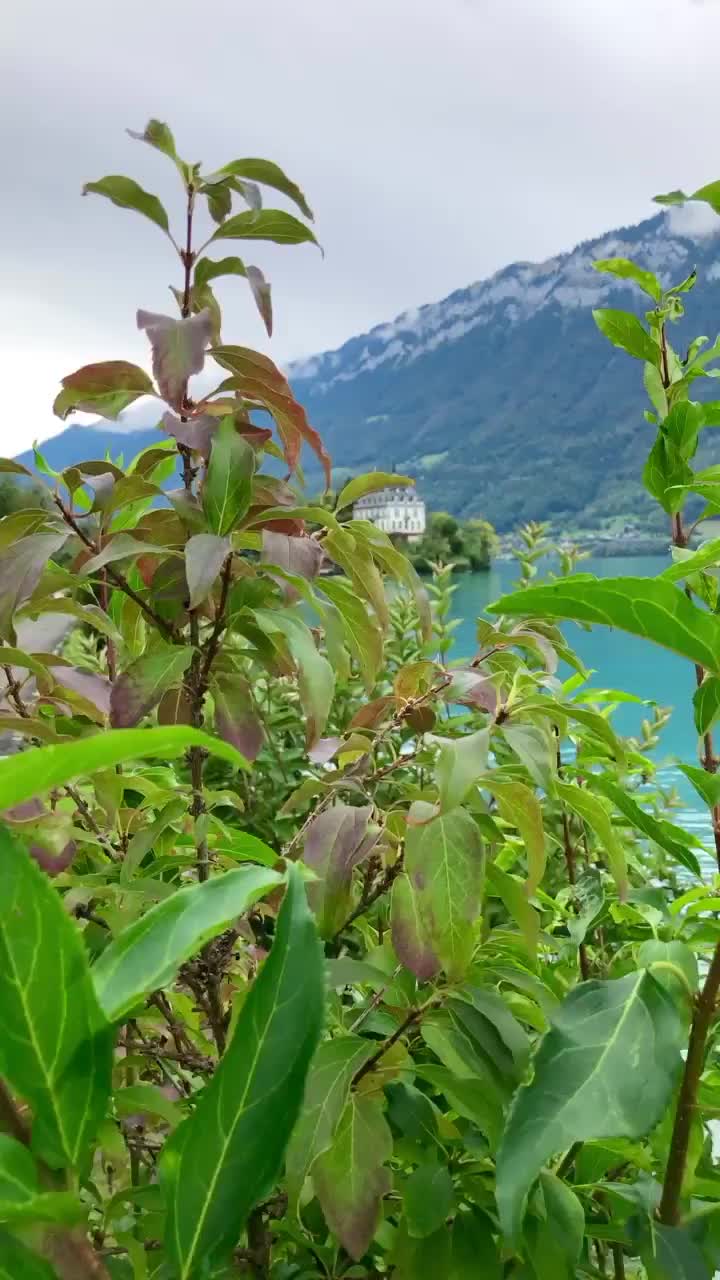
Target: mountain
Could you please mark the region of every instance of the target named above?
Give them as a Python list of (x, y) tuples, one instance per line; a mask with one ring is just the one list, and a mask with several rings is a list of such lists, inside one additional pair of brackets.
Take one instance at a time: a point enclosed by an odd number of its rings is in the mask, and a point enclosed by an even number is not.
[[(598, 305), (644, 311), (638, 290), (591, 268), (594, 259), (630, 256), (668, 282), (677, 282), (697, 266), (700, 283), (686, 298), (688, 315), (673, 330), (673, 344), (682, 349), (698, 333), (713, 335), (720, 326), (720, 220), (703, 207), (664, 211), (639, 224), (614, 231), (540, 264), (519, 262), (440, 301), (409, 311), (334, 350), (292, 364), (287, 373), (334, 459), (338, 480), (360, 470), (396, 468), (414, 475), (430, 507), (489, 519), (502, 531), (530, 519), (550, 519), (557, 524), (596, 524), (610, 516), (649, 518), (652, 508), (637, 480), (654, 434), (641, 414), (646, 405), (640, 365), (613, 347), (598, 333), (590, 312)], [(89, 429), (72, 427), (45, 445), (52, 465), (66, 465), (106, 448), (135, 452), (156, 436), (141, 430), (117, 437), (105, 423), (91, 443)], [(707, 461), (720, 461), (720, 442), (705, 445)], [(308, 467), (309, 488), (321, 482), (312, 462)]]

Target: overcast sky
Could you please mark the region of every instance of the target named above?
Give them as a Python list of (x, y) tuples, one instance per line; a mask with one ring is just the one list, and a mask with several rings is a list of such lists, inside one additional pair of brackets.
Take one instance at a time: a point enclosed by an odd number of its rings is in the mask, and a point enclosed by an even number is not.
[[(181, 155), (213, 167), (243, 155), (273, 158), (303, 187), (314, 209), (325, 259), (313, 247), (227, 246), (261, 265), (273, 283), (277, 329), (269, 349), (279, 362), (327, 349), (413, 305), (435, 300), (517, 259), (541, 259), (591, 236), (652, 214), (651, 195), (676, 186), (694, 187), (720, 175), (717, 135), (717, 60), (720, 49), (720, 0), (256, 0), (214, 0), (213, 5), (164, 0), (25, 0), (5, 7), (0, 38), (0, 109), (3, 171), (0, 210), (0, 360), (4, 398), (2, 453), (11, 455), (62, 428), (50, 411), (60, 376), (88, 362), (108, 358), (146, 359), (144, 339), (135, 330), (135, 308), (171, 311), (168, 285), (179, 277), (169, 244), (150, 222), (80, 192), (83, 181), (125, 172), (162, 197), (176, 222), (182, 205), (171, 163), (124, 134), (154, 115), (171, 123)], [(240, 279), (221, 283), (226, 339), (266, 348), (263, 332)]]

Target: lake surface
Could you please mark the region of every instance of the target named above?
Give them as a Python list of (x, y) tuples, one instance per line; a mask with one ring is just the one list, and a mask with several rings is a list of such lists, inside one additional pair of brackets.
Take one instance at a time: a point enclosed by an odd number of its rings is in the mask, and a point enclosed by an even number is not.
[[(588, 684), (600, 688), (617, 688), (674, 709), (671, 720), (663, 732), (657, 753), (663, 785), (674, 785), (682, 797), (685, 808), (675, 811), (673, 818), (706, 841), (712, 837), (709, 818), (694, 790), (672, 761), (678, 757), (688, 763), (697, 763), (697, 739), (692, 718), (691, 698), (695, 686), (693, 668), (689, 662), (654, 644), (606, 627), (598, 627), (585, 631), (572, 622), (563, 626), (568, 640), (593, 675)], [(474, 623), (487, 604), (511, 589), (519, 574), (516, 562), (498, 562), (488, 573), (457, 576), (452, 615), (462, 620), (455, 633), (456, 643), (452, 657), (472, 656), (478, 649)], [(639, 557), (590, 558), (580, 563), (578, 571), (591, 573), (599, 577), (634, 576), (657, 576), (670, 561), (668, 557)], [(647, 709), (631, 704), (620, 704), (614, 714), (613, 723), (619, 733), (635, 734)]]

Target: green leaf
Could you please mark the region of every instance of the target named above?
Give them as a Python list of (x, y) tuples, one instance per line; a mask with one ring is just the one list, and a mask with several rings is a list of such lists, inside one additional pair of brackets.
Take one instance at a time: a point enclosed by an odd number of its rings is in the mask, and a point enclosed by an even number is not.
[(339, 578), (324, 577), (317, 582), (318, 589), (332, 602), (340, 617), (348, 648), (358, 665), (368, 692), (372, 690), (382, 663), (383, 653), (383, 638), (382, 631), (362, 600), (348, 583)]
[(687, 1229), (680, 1227), (671, 1227), (653, 1221), (645, 1247), (641, 1249), (641, 1255), (649, 1280), (711, 1280), (711, 1271), (697, 1245)]
[(110, 175), (98, 181), (85, 184), (83, 188), (83, 195), (94, 193), (107, 197), (118, 207), (134, 210), (144, 215), (156, 224), (168, 235), (169, 225), (167, 214), (160, 200), (155, 196), (145, 191), (132, 179), (119, 175)]
[(675, 582), (686, 579), (693, 574), (709, 567), (715, 567), (720, 564), (720, 538), (709, 541), (703, 544), (694, 552), (688, 552), (680, 559), (675, 560), (672, 564), (659, 575), (660, 579), (671, 582)]
[(420, 916), (432, 949), (450, 981), (463, 978), (472, 958), (475, 942), (475, 932), (480, 913), (484, 874), (484, 847), (477, 825), (466, 811), (459, 808), (435, 817), (433, 806), (417, 800), (411, 807), (405, 845), (405, 869), (410, 880)]
[(720, 677), (714, 676), (707, 676), (693, 694), (693, 702), (695, 726), (699, 735), (704, 735), (710, 730), (720, 716)]
[(36, 1163), (27, 1147), (4, 1133), (0, 1133), (0, 1202), (5, 1203), (16, 1202), (20, 1203), (29, 1200), (39, 1192), (39, 1183)]
[(683, 488), (691, 483), (693, 476), (692, 470), (675, 445), (660, 431), (647, 459), (643, 472), (643, 481), (646, 488), (668, 514), (674, 514), (683, 507), (685, 500)]
[(5, 809), (72, 781), (77, 777), (135, 759), (178, 756), (192, 746), (201, 747), (237, 768), (248, 768), (247, 762), (235, 749), (203, 732), (186, 726), (174, 725), (133, 730), (112, 730), (70, 742), (35, 749), (0, 760), (0, 809)]
[(574, 575), (560, 581), (526, 589), (505, 597), (487, 607), (490, 612), (499, 614), (561, 618), (610, 626), (649, 639), (720, 675), (720, 621), (692, 604), (683, 593), (661, 577), (655, 579), (631, 577), (596, 579), (588, 575)]
[(268, 892), (282, 883), (283, 876), (271, 870), (249, 866), (226, 872), (203, 883), (186, 886), (156, 905), (119, 934), (102, 952), (91, 971), (97, 998), (109, 1022), (119, 1021), (145, 995), (168, 984), (182, 964)]
[(526, 889), (528, 896), (532, 896), (542, 881), (546, 864), (546, 849), (541, 806), (534, 792), (525, 783), (502, 777), (495, 770), (478, 779), (481, 788), (488, 790), (495, 796), (501, 818), (517, 828), (525, 846), (528, 866), (528, 875)]
[[(493, 1237), (491, 1226), (487, 1217), (472, 1207), (469, 1212), (460, 1212), (455, 1216), (450, 1241), (450, 1254), (447, 1270), (444, 1274), (444, 1280), (490, 1280), (503, 1280), (503, 1264)], [(418, 1273), (418, 1280), (425, 1280), (425, 1273)]]
[(617, 257), (595, 261), (591, 264), (595, 270), (613, 275), (619, 278), (628, 279), (639, 285), (640, 288), (657, 302), (662, 298), (662, 286), (654, 273), (644, 270), (633, 262), (625, 258)]
[(389, 620), (389, 612), (382, 577), (373, 557), (371, 549), (364, 541), (353, 536), (350, 527), (340, 528), (329, 531), (323, 542), (325, 552), (345, 571), (359, 599), (367, 601), (373, 608), (381, 626), (386, 627)]
[(336, 510), (339, 511), (354, 504), (361, 497), (389, 486), (397, 486), (414, 485), (413, 478), (390, 473), (380, 472), (371, 472), (351, 479), (342, 489), (336, 501)]
[(228, 828), (228, 836), (231, 842), (214, 846), (214, 851), (239, 861), (247, 861), (257, 863), (267, 867), (274, 868), (278, 861), (279, 855), (261, 839), (247, 832), (240, 832), (232, 828)]
[(287, 196), (297, 205), (305, 216), (312, 220), (314, 215), (300, 188), (288, 178), (280, 167), (274, 163), (260, 158), (244, 158), (232, 162), (224, 166), (218, 171), (218, 175), (243, 178), (269, 186)]
[[(34, 1118), (32, 1146), (51, 1167), (77, 1166), (82, 1162), (103, 1117), (111, 1086), (112, 1036), (95, 997), (85, 948), (80, 934), (47, 877), (5, 827), (0, 827), (0, 854), (2, 858), (5, 908), (0, 915), (0, 1022), (4, 1030), (0, 1043), (0, 1072), (15, 1091), (31, 1105)], [(27, 757), (62, 748), (42, 748)]]
[(113, 684), (110, 699), (110, 718), (113, 728), (126, 729), (134, 726), (157, 705), (165, 691), (178, 683), (190, 664), (194, 651), (191, 646), (173, 646), (165, 645), (160, 649), (144, 654), (119, 675)]
[(511, 719), (503, 723), (501, 727), (502, 735), (528, 772), (532, 780), (545, 791), (551, 787), (556, 768), (556, 750), (550, 729), (546, 724), (535, 724)]
[(82, 1222), (87, 1218), (87, 1208), (73, 1191), (50, 1191), (40, 1193), (25, 1201), (0, 1201), (0, 1222), (19, 1226), (40, 1223), (70, 1225)]
[(442, 1226), (452, 1209), (454, 1201), (454, 1191), (452, 1179), (446, 1167), (438, 1164), (425, 1164), (418, 1167), (405, 1184), (403, 1190), (404, 1211), (408, 1232), (411, 1237), (422, 1238), (427, 1237)]
[(53, 412), (62, 419), (75, 410), (93, 413), (115, 421), (122, 411), (143, 395), (156, 395), (156, 390), (148, 374), (138, 366), (125, 361), (106, 361), (85, 366), (61, 379), (63, 389), (57, 396), (53, 405)]
[(529, 954), (533, 957), (536, 956), (539, 936), (540, 920), (538, 913), (528, 902), (524, 886), (513, 876), (504, 871), (496, 863), (487, 863), (488, 893), (500, 898), (512, 918), (518, 926), (523, 937)]
[(697, 958), (688, 945), (679, 940), (662, 941), (658, 939), (650, 939), (642, 944), (638, 953), (638, 962), (641, 966), (649, 968), (658, 967), (654, 969), (653, 976), (675, 996), (683, 987), (682, 978), (672, 973), (668, 965), (685, 976), (684, 993), (693, 993), (698, 989), (699, 975)]
[(713, 808), (720, 803), (720, 775), (710, 773), (699, 767), (679, 763), (678, 766), (687, 777), (708, 807)]
[(680, 1051), (685, 1042), (683, 1020), (669, 997), (646, 969), (609, 982), (587, 981), (572, 990), (554, 1014), (551, 1029), (543, 1039), (535, 1059), (532, 1080), (518, 1091), (509, 1114), (497, 1161), (497, 1200), (502, 1230), (513, 1241), (520, 1236), (528, 1192), (541, 1168), (549, 1159), (577, 1142), (595, 1138), (642, 1137), (659, 1122), (669, 1102), (681, 1065)]
[(14, 1236), (0, 1230), (0, 1280), (58, 1280), (57, 1273), (49, 1263), (32, 1252)]
[(126, 131), (130, 137), (136, 140), (143, 141), (161, 152), (171, 159), (182, 169), (182, 165), (178, 157), (174, 138), (171, 130), (167, 124), (154, 118), (149, 120), (142, 133), (127, 129)]
[(447, 812), (462, 803), (473, 785), (486, 767), (489, 747), (490, 729), (482, 729), (452, 740), (435, 740), (442, 744), (435, 768), (435, 777), (438, 789), (440, 812)]
[(601, 848), (605, 855), (610, 869), (615, 880), (620, 898), (626, 897), (628, 887), (625, 851), (621, 840), (612, 823), (610, 808), (604, 800), (589, 793), (586, 789), (573, 784), (557, 781), (556, 786), (558, 798), (588, 825), (597, 837)]
[(543, 1200), (543, 1217), (526, 1220), (525, 1239), (527, 1254), (533, 1266), (536, 1280), (575, 1280), (583, 1244), (585, 1229), (585, 1216), (583, 1208), (575, 1193), (552, 1173), (544, 1172), (539, 1176)]
[(649, 334), (635, 315), (621, 310), (609, 309), (594, 309), (593, 315), (596, 325), (612, 344), (624, 350), (630, 355), (659, 367), (661, 360), (660, 347)]
[(318, 1157), (313, 1168), (313, 1183), (328, 1226), (354, 1260), (362, 1258), (372, 1240), (379, 1222), (381, 1199), (391, 1188), (391, 1176), (384, 1163), (392, 1156), (392, 1137), (383, 1113), (382, 1104), (377, 1097), (361, 1094), (352, 1094), (346, 1105), (331, 1147)]
[(280, 244), (296, 244), (305, 242), (318, 243), (312, 230), (292, 215), (280, 210), (266, 209), (257, 211), (251, 210), (238, 214), (222, 223), (212, 237), (213, 240), (226, 239), (256, 239), (274, 242)]
[(246, 266), (240, 258), (235, 256), (232, 256), (217, 260), (202, 257), (195, 266), (194, 279), (195, 286), (200, 288), (216, 278), (228, 275), (237, 275), (243, 277), (247, 276)]
[(286, 1162), (286, 1172), (289, 1208), (291, 1212), (298, 1213), (300, 1197), (305, 1180), (311, 1173), (316, 1159), (330, 1148), (339, 1122), (346, 1105), (354, 1075), (374, 1051), (373, 1042), (353, 1035), (344, 1035), (323, 1042), (319, 1045), (310, 1069), (302, 1110), (288, 1147)]
[(592, 783), (594, 788), (602, 792), (633, 825), (699, 878), (701, 877), (701, 870), (697, 859), (688, 847), (689, 839), (681, 828), (665, 820), (658, 819), (641, 807), (625, 789), (612, 781), (607, 775), (593, 775)]
[(255, 451), (245, 438), (237, 433), (232, 417), (222, 420), (213, 439), (208, 468), (202, 491), (203, 508), (212, 532), (221, 537), (229, 533), (249, 509), (252, 496), (252, 485), (256, 461)]
[(115, 1091), (114, 1098), (115, 1106), (118, 1116), (125, 1117), (141, 1114), (156, 1117), (173, 1127), (177, 1125), (183, 1117), (183, 1111), (179, 1106), (165, 1095), (159, 1086), (140, 1082)]
[(268, 634), (277, 633), (284, 635), (294, 663), (297, 669), (300, 697), (306, 716), (306, 747), (312, 747), (323, 732), (331, 707), (335, 684), (334, 673), (327, 660), (319, 653), (311, 631), (300, 617), (286, 610), (273, 612), (257, 609), (255, 616), (256, 621)]
[(97, 573), (99, 569), (109, 564), (125, 559), (132, 559), (147, 554), (173, 554), (169, 549), (156, 544), (147, 543), (127, 533), (121, 532), (112, 537), (98, 553), (85, 561), (80, 570), (83, 576), (88, 577)]
[(301, 1108), (307, 1071), (320, 1035), (324, 994), (323, 959), (298, 869), (290, 867), (285, 899), (279, 915), (272, 950), (241, 1009), (233, 1036), (210, 1083), (206, 1085), (194, 1113), (173, 1134), (163, 1150), (160, 1172), (167, 1207), (166, 1250), (180, 1280), (204, 1276), (210, 1267), (230, 1256), (251, 1208), (276, 1180), (289, 1138)]
[(665, 419), (662, 428), (669, 441), (678, 452), (681, 458), (688, 459), (692, 458), (696, 452), (699, 432), (704, 424), (706, 413), (706, 406), (700, 403), (688, 400), (684, 400), (675, 404)]

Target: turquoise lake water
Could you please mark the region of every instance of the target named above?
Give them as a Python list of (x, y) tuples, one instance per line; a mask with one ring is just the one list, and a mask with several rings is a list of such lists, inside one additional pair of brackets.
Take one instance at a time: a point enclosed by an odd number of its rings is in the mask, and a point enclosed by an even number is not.
[[(620, 689), (673, 708), (671, 720), (663, 732), (656, 756), (661, 767), (661, 782), (674, 785), (683, 798), (683, 807), (673, 814), (675, 820), (697, 834), (706, 842), (711, 839), (709, 819), (694, 791), (674, 762), (677, 757), (687, 763), (697, 763), (697, 740), (692, 719), (691, 697), (695, 686), (693, 668), (689, 662), (650, 642), (604, 627), (585, 631), (572, 622), (563, 626), (568, 640), (589, 669), (595, 672), (589, 683), (597, 687)], [(470, 656), (477, 651), (475, 621), (486, 605), (510, 589), (519, 575), (515, 562), (500, 562), (489, 573), (459, 576), (453, 600), (453, 617), (463, 619), (455, 634), (456, 644), (453, 656)], [(669, 562), (669, 558), (646, 557), (593, 558), (580, 562), (579, 571), (605, 577), (628, 576), (656, 576)], [(613, 722), (619, 733), (635, 733), (645, 710), (633, 704), (623, 704), (614, 713)]]

